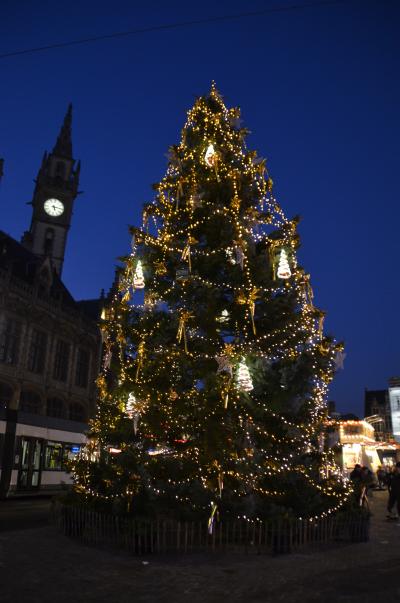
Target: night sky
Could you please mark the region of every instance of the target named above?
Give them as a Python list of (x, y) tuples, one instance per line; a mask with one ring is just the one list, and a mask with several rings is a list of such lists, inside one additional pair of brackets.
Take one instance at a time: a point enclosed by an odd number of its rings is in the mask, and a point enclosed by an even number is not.
[[(116, 258), (129, 250), (128, 225), (141, 223), (141, 204), (152, 200), (151, 184), (163, 178), (168, 147), (177, 142), (189, 108), (196, 96), (207, 93), (213, 78), (229, 106), (241, 106), (245, 125), (252, 131), (247, 143), (267, 159), (275, 194), (288, 217), (301, 214), (299, 262), (311, 273), (316, 305), (327, 311), (326, 331), (346, 343), (345, 369), (337, 374), (329, 392), (341, 411), (363, 413), (364, 388), (385, 389), (388, 377), (400, 374), (399, 176), (400, 142), (399, 26), (400, 4), (397, 0), (350, 0), (344, 2), (165, 30), (0, 59), (0, 157), (5, 157), (5, 175), (0, 188), (0, 227), (18, 240), (30, 223), (33, 184), (44, 150), (51, 150), (69, 102), (73, 103), (74, 156), (82, 160), (81, 184), (68, 241), (63, 279), (76, 299), (92, 298), (111, 286)], [(299, 4), (296, 0), (225, 0), (196, 3), (154, 0), (150, 3), (118, 0), (71, 0), (66, 3), (43, 0), (2, 0), (0, 10), (0, 54), (22, 49), (141, 28)]]

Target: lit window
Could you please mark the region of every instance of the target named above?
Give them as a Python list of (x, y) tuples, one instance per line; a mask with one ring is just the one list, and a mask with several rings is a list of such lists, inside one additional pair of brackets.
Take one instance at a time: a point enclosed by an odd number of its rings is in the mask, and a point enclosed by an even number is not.
[(48, 441), (46, 445), (45, 451), (44, 464), (44, 469), (51, 470), (62, 470), (63, 453), (62, 444), (57, 442)]

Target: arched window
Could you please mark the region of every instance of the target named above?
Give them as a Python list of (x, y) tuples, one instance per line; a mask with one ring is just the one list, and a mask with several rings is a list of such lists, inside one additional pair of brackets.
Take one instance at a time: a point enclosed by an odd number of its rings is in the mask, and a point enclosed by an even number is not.
[(13, 393), (13, 391), (11, 387), (4, 383), (0, 382), (0, 408), (4, 408), (8, 407), (11, 401)]
[(87, 418), (85, 409), (84, 408), (80, 403), (72, 403), (69, 408), (69, 416), (70, 420), (74, 421), (85, 422)]
[(21, 392), (20, 401), (20, 409), (21, 411), (33, 414), (40, 414), (41, 408), (41, 400), (40, 396), (36, 393), (32, 391), (26, 390)]
[(61, 399), (54, 397), (47, 399), (47, 416), (58, 418), (63, 418), (64, 416), (64, 403)]

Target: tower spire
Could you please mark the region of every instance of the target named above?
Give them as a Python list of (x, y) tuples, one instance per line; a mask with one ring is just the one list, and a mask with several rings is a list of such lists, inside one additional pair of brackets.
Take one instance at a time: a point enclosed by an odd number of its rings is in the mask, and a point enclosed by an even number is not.
[(53, 149), (53, 154), (59, 156), (68, 158), (72, 158), (72, 138), (71, 134), (72, 114), (72, 104), (70, 103), (67, 110), (62, 126), (55, 145)]

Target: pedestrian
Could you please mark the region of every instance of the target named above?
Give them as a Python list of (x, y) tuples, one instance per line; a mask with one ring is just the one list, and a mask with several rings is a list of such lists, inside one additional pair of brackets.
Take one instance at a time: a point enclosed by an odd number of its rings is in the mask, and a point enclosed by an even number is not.
[(356, 504), (362, 506), (367, 503), (366, 496), (366, 489), (363, 483), (363, 475), (362, 468), (360, 464), (356, 464), (349, 477), (353, 484), (354, 490), (354, 495)]
[[(387, 509), (388, 513), (387, 517), (390, 519), (400, 518), (400, 462), (397, 462), (391, 475), (388, 484), (389, 497), (388, 502)], [(397, 510), (397, 515), (392, 511), (396, 504)]]
[(379, 489), (382, 490), (384, 489), (385, 485), (386, 474), (382, 466), (379, 466), (379, 467), (376, 473), (378, 484)]
[[(360, 506), (365, 507), (369, 512), (369, 505), (368, 496), (370, 491), (374, 485), (374, 477), (372, 472), (367, 466), (363, 466), (361, 469), (360, 497)], [(372, 497), (372, 491), (371, 494)]]
[(363, 480), (362, 479), (362, 469), (360, 464), (356, 464), (354, 468), (350, 474), (350, 480), (354, 482)]

